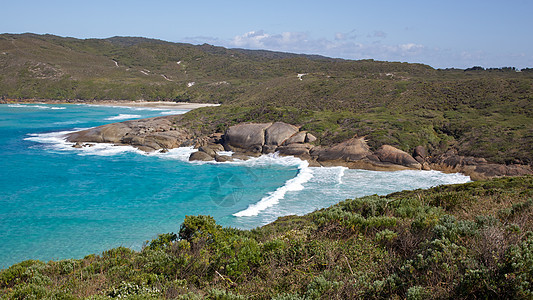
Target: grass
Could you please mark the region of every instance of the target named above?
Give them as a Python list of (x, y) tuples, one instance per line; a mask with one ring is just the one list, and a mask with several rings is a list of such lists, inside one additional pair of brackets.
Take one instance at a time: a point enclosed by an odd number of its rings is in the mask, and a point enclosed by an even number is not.
[(25, 261), (0, 272), (0, 296), (11, 299), (52, 298), (71, 299), (85, 298), (96, 299), (122, 298), (135, 299), (242, 299), (247, 298), (272, 299), (421, 298), (472, 298), (531, 299), (533, 293), (533, 176), (524, 176), (480, 181), (459, 185), (441, 186), (426, 190), (405, 191), (383, 196), (371, 196), (347, 200), (304, 216), (287, 216), (265, 226), (251, 230), (219, 227), (209, 216), (188, 216), (176, 234), (162, 234), (138, 252), (123, 248), (117, 248), (77, 260), (65, 260), (53, 262)]

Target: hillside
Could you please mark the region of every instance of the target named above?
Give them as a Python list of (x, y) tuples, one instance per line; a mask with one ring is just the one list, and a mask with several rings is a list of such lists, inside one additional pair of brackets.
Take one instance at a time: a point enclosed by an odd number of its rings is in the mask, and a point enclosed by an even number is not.
[(519, 73), (510, 68), (487, 70), (481, 68), (436, 70), (426, 65), (365, 60), (355, 61), (285, 53), (222, 48), (205, 44), (197, 46), (142, 38), (122, 37), (83, 40), (46, 35), (24, 34), (20, 35), (2, 34), (0, 38), (0, 95), (6, 102), (10, 99), (53, 99), (79, 101), (111, 99), (144, 100), (157, 100), (222, 103), (222, 107), (201, 109), (186, 115), (179, 123), (203, 133), (221, 132), (230, 125), (248, 121), (282, 121), (303, 127), (319, 138), (318, 144), (330, 145), (355, 136), (366, 136), (371, 147), (375, 149), (384, 144), (389, 144), (409, 152), (418, 145), (424, 145), (434, 157), (454, 148), (459, 155), (482, 157), (492, 162), (510, 164), (514, 163), (531, 164), (533, 156), (533, 72), (528, 68)]
[(28, 260), (0, 272), (0, 297), (11, 299), (76, 299), (81, 298), (102, 299), (117, 298), (140, 299), (304, 299), (474, 299), (531, 299), (533, 295), (533, 176), (524, 176), (480, 181), (459, 185), (441, 186), (426, 190), (405, 191), (383, 196), (371, 196), (349, 200), (304, 216), (285, 216), (271, 224), (249, 231), (221, 227), (209, 216), (187, 216), (177, 233), (162, 234), (138, 252), (122, 247), (78, 259), (44, 262)]

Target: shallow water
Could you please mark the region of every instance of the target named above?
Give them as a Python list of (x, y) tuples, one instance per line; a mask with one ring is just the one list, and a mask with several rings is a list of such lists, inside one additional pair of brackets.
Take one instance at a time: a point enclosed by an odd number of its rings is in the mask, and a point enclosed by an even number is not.
[(459, 174), (445, 174), (433, 171), (378, 172), (346, 169), (341, 167), (327, 168), (309, 168), (307, 163), (292, 157), (265, 156), (244, 162), (222, 163), (189, 163), (186, 158), (195, 149), (187, 148), (174, 149), (164, 154), (146, 154), (127, 146), (98, 145), (81, 149), (74, 148), (63, 140), (64, 133), (122, 120), (181, 113), (186, 110), (78, 105), (17, 104), (13, 105), (0, 105), (0, 234), (0, 268), (27, 259), (38, 259), (46, 261), (51, 259), (78, 258), (114, 247), (123, 246), (140, 249), (144, 241), (156, 237), (158, 233), (177, 232), (185, 215), (210, 214), (222, 225), (243, 228), (252, 228), (266, 224), (283, 215), (308, 213), (316, 209), (326, 207), (342, 200), (372, 194), (385, 194), (406, 189), (425, 188), (441, 184), (467, 182), (469, 178)]

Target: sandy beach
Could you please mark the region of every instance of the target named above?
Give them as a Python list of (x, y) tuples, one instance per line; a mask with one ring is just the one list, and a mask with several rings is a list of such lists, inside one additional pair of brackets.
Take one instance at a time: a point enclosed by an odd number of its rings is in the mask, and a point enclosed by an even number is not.
[(100, 101), (96, 102), (86, 103), (87, 104), (95, 105), (114, 106), (140, 107), (164, 108), (179, 109), (194, 109), (204, 107), (214, 106), (218, 106), (221, 104), (199, 103), (181, 103), (161, 101)]
[(188, 103), (180, 102), (158, 101), (143, 101), (113, 100), (86, 101), (82, 100), (71, 100), (67, 101), (61, 100), (8, 100), (3, 102), (7, 104), (11, 103), (38, 104), (84, 104), (93, 105), (114, 106), (137, 107), (149, 107), (153, 108), (174, 109), (194, 109), (204, 107), (214, 106), (218, 106), (221, 104), (203, 103)]

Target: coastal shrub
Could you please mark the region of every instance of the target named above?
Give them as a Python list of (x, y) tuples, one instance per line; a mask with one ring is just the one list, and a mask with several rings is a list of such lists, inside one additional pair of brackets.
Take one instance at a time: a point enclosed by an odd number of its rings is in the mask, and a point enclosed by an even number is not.
[[(506, 178), (460, 185), (436, 187), (426, 191), (404, 191), (383, 197), (373, 196), (354, 199), (302, 216), (285, 216), (271, 224), (248, 231), (231, 228), (222, 228), (209, 216), (188, 217), (178, 234), (159, 235), (139, 252), (121, 247), (106, 251), (100, 255), (91, 255), (79, 260), (66, 260), (54, 262), (24, 261), (0, 272), (0, 299), (72, 299), (77, 298), (100, 299), (119, 298), (138, 299), (239, 299), (243, 296), (261, 299), (422, 299), (432, 298), (531, 299), (533, 279), (533, 233), (528, 231), (532, 217), (530, 187), (526, 179), (510, 180)], [(498, 219), (491, 214), (464, 214), (457, 208), (447, 212), (441, 207), (431, 206), (438, 193), (450, 193), (456, 190), (467, 193), (498, 213)]]
[(415, 216), (414, 220), (411, 223), (411, 228), (416, 231), (421, 231), (431, 229), (438, 223), (440, 219), (443, 214), (443, 212), (441, 208), (430, 207), (422, 213)]
[(409, 300), (422, 300), (431, 298), (431, 295), (424, 287), (420, 286), (411, 286), (407, 291), (406, 299)]
[(506, 219), (511, 219), (523, 213), (530, 212), (533, 208), (533, 198), (532, 200), (531, 198), (526, 201), (518, 203), (513, 204), (512, 207), (500, 210), (498, 213), (498, 217), (501, 219), (508, 220)]
[(36, 299), (34, 300), (49, 298), (50, 292), (46, 287), (37, 284), (29, 283), (31, 284), (17, 286), (9, 295), (9, 299), (16, 299), (25, 300)]
[(213, 217), (209, 216), (200, 215), (198, 216), (186, 216), (184, 221), (181, 226), (179, 232), (179, 238), (191, 242), (199, 240), (204, 238), (208, 240), (213, 239), (221, 230), (222, 226), (217, 225)]
[(273, 297), (272, 300), (304, 300), (307, 298), (305, 297), (297, 294), (281, 293), (283, 294), (279, 294)]
[(439, 193), (431, 197), (429, 204), (433, 206), (439, 206), (443, 208), (448, 211), (455, 208), (469, 199), (468, 193), (455, 191), (456, 192), (451, 192)]
[(216, 251), (213, 258), (215, 264), (219, 266), (224, 266), (225, 273), (236, 280), (241, 280), (241, 277), (250, 272), (251, 268), (259, 266), (262, 256), (261, 248), (258, 242), (254, 239), (236, 236), (232, 236), (227, 238), (224, 242), (218, 242), (216, 245)]
[(149, 242), (147, 247), (152, 250), (157, 250), (166, 248), (170, 246), (171, 246), (172, 242), (176, 241), (178, 237), (176, 234), (172, 233), (167, 233), (165, 234), (159, 234), (157, 238)]
[(152, 274), (172, 274), (173, 270), (174, 270), (181, 265), (179, 257), (177, 257), (168, 252), (160, 250), (155, 250), (147, 249), (135, 258), (135, 264), (139, 266), (145, 272)]
[(223, 290), (217, 289), (210, 289), (208, 292), (207, 299), (220, 300), (242, 300), (247, 299), (247, 297), (239, 295), (234, 294), (230, 291)]
[(148, 288), (144, 286), (140, 286), (136, 284), (122, 281), (118, 286), (111, 289), (111, 290), (106, 294), (112, 298), (117, 298), (140, 299), (157, 299), (157, 296), (160, 290), (153, 288)]
[(472, 236), (476, 235), (480, 226), (473, 221), (463, 220), (457, 221), (455, 217), (450, 215), (445, 215), (440, 218), (438, 223), (433, 228), (433, 232), (437, 238), (445, 238), (449, 240), (454, 241), (461, 237), (468, 236)]
[(376, 241), (377, 241), (383, 244), (390, 244), (398, 235), (397, 233), (391, 230), (387, 229), (381, 231), (376, 234)]
[(32, 272), (27, 271), (33, 267), (46, 265), (42, 262), (37, 260), (27, 260), (20, 263), (10, 266), (8, 269), (0, 271), (0, 284), (2, 288), (8, 288), (23, 282), (32, 277)]
[(305, 295), (307, 299), (319, 299), (324, 297), (329, 292), (333, 293), (342, 286), (342, 282), (332, 281), (327, 280), (324, 276), (320, 275), (315, 277), (308, 285), (306, 290)]
[(67, 275), (72, 273), (76, 270), (75, 269), (80, 267), (80, 263), (78, 260), (70, 259), (65, 259), (67, 260), (62, 260), (55, 262), (51, 262), (51, 267), (56, 270), (54, 271), (57, 273), (61, 275)]
[(508, 291), (511, 295), (510, 296), (518, 298), (533, 298), (533, 232), (527, 232), (524, 240), (520, 243), (509, 248), (505, 256), (504, 276)]
[(276, 253), (286, 248), (287, 246), (287, 244), (283, 241), (279, 239), (273, 239), (262, 244), (262, 248), (264, 253), (268, 253), (271, 252)]
[(335, 206), (328, 210), (319, 211), (314, 213), (314, 218), (318, 225), (323, 226), (328, 223), (336, 223), (349, 230), (376, 230), (393, 227), (397, 224), (397, 218), (390, 216), (372, 216), (377, 213), (372, 205), (367, 206), (365, 205), (358, 206), (357, 203), (355, 207), (362, 208), (362, 212), (367, 214), (368, 218), (366, 218), (357, 212), (345, 211), (342, 206)]
[(371, 195), (373, 196), (369, 196), (343, 201), (338, 204), (342, 210), (350, 212), (359, 214), (365, 218), (376, 216), (380, 216), (384, 214), (389, 202), (386, 198), (375, 195)]
[(413, 285), (418, 285), (432, 287), (431, 293), (435, 296), (450, 294), (456, 287), (463, 277), (465, 270), (477, 266), (476, 262), (469, 254), (468, 249), (445, 238), (425, 242), (420, 245), (421, 251), (411, 259), (406, 260), (404, 264), (400, 267), (398, 274), (399, 281), (396, 282), (397, 287)]

